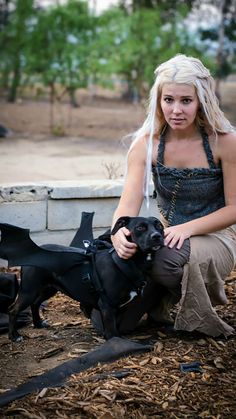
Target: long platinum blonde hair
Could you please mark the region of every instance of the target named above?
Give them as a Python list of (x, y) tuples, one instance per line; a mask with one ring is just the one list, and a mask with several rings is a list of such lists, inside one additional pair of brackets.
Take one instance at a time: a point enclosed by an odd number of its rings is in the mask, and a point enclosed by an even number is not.
[(212, 132), (217, 136), (218, 133), (227, 133), (235, 130), (220, 108), (218, 99), (215, 93), (215, 85), (214, 80), (209, 71), (199, 59), (181, 54), (176, 55), (176, 56), (161, 64), (156, 68), (155, 73), (156, 78), (150, 93), (148, 107), (147, 116), (143, 124), (140, 129), (133, 133), (130, 151), (134, 145), (140, 138), (147, 137), (147, 149), (146, 170), (144, 182), (144, 195), (147, 200), (147, 207), (149, 204), (149, 185), (151, 173), (153, 145), (153, 140), (154, 134), (158, 136), (166, 129), (166, 123), (161, 108), (160, 103), (162, 88), (165, 83), (171, 83), (186, 84), (194, 86), (200, 103), (200, 107), (196, 119), (196, 125), (200, 128), (205, 129), (208, 133)]

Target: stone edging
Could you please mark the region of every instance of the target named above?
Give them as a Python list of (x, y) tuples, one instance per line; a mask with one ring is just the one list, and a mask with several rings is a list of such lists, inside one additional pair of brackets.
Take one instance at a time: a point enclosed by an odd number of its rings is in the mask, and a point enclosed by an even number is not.
[[(39, 243), (54, 242), (68, 245), (80, 224), (82, 211), (91, 212), (95, 212), (93, 225), (96, 232), (104, 231), (110, 227), (114, 211), (118, 203), (121, 193), (123, 185), (123, 179), (116, 180), (98, 180), (94, 181), (90, 180), (82, 181), (60, 181), (25, 183), (5, 184), (0, 185), (0, 221), (30, 229), (31, 234)], [(150, 205), (150, 213), (154, 214), (157, 211), (155, 203), (151, 200)], [(141, 213), (145, 214), (147, 210), (144, 205)]]

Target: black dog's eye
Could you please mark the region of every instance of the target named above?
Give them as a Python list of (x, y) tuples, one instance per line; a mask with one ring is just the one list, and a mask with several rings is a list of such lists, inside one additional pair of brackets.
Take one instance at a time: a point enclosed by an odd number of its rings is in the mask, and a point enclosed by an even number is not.
[(147, 229), (146, 225), (142, 224), (144, 225), (140, 225), (136, 227), (136, 230), (139, 231), (143, 231), (147, 230)]
[(158, 230), (162, 231), (163, 230), (163, 226), (161, 222), (157, 220), (155, 223), (155, 228)]

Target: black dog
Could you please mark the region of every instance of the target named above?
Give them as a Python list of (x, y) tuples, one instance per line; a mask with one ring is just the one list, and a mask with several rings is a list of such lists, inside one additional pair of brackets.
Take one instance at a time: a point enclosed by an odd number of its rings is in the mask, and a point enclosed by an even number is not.
[(16, 319), (19, 312), (27, 307), (31, 306), (34, 327), (47, 327), (47, 323), (40, 318), (39, 309), (42, 302), (53, 296), (56, 292), (60, 291), (81, 303), (81, 307), (89, 317), (93, 307), (100, 310), (104, 326), (106, 339), (119, 335), (116, 323), (116, 314), (117, 308), (129, 300), (131, 291), (139, 292), (144, 285), (145, 279), (144, 273), (151, 254), (163, 245), (163, 227), (159, 220), (153, 217), (146, 218), (142, 217), (121, 217), (113, 227), (112, 235), (125, 225), (131, 231), (131, 238), (138, 246), (138, 251), (131, 259), (125, 260), (118, 257), (105, 235), (94, 241), (87, 250), (53, 244), (41, 246), (37, 246), (29, 237), (29, 230), (24, 229), (6, 224), (0, 224), (2, 239), (0, 243), (0, 256), (8, 260), (9, 266), (22, 266), (22, 273), (20, 286), (17, 298), (13, 305), (9, 308), (9, 338), (14, 341), (19, 341), (23, 338), (16, 331)]

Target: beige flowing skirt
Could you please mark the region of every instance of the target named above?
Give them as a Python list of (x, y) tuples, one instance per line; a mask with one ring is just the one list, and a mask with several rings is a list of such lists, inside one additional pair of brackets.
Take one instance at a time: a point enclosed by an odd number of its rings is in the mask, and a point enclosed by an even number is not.
[(236, 264), (236, 232), (232, 226), (228, 228), (211, 234), (200, 236), (194, 236), (190, 238), (191, 249), (189, 262), (184, 267), (184, 271), (182, 281), (182, 296), (178, 306), (175, 322), (175, 329), (180, 330), (191, 331), (195, 330), (214, 337), (221, 335), (227, 336), (234, 333), (234, 329), (220, 318), (214, 308), (217, 305), (227, 304), (227, 298), (224, 287), (224, 281), (226, 277), (230, 275)]

